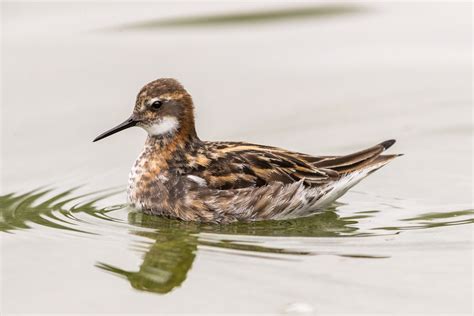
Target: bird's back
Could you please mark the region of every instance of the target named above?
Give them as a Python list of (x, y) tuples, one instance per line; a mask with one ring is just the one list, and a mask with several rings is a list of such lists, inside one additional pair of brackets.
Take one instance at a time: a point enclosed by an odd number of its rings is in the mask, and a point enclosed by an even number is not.
[(189, 170), (189, 174), (204, 181), (209, 188), (222, 190), (264, 186), (274, 182), (280, 182), (284, 184), (289, 184), (301, 181), (306, 187), (314, 187), (323, 186), (340, 179), (352, 173), (359, 173), (363, 170), (372, 170), (375, 165), (379, 168), (398, 155), (380, 155), (396, 141), (389, 140), (359, 152), (343, 156), (316, 156), (290, 151), (275, 147), (239, 142), (205, 142), (201, 150), (189, 158), (188, 164), (195, 167)]

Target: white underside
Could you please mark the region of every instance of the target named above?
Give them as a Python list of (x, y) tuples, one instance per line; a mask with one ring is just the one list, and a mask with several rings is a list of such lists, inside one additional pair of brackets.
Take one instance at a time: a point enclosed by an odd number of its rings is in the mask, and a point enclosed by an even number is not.
[[(301, 203), (301, 206), (295, 209), (289, 209), (275, 216), (274, 219), (287, 219), (308, 216), (322, 210), (330, 205), (363, 179), (372, 171), (377, 169), (387, 163), (386, 161), (379, 164), (372, 165), (365, 169), (351, 173), (344, 177), (321, 188), (306, 188), (302, 189), (300, 194), (296, 198), (300, 199)], [(315, 201), (311, 203), (309, 201), (316, 196), (316, 197), (320, 197)]]

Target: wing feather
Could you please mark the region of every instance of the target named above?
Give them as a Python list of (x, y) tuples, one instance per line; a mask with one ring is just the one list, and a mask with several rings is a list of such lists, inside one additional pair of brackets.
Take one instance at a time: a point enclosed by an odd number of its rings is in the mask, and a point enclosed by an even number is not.
[(393, 144), (394, 140), (390, 140), (364, 150), (344, 156), (314, 156), (290, 151), (275, 147), (238, 142), (206, 142), (200, 153), (196, 157), (196, 161), (190, 161), (191, 165), (200, 165), (203, 167), (194, 169), (189, 173), (205, 180), (208, 187), (222, 190), (264, 186), (272, 182), (280, 182), (287, 184), (303, 181), (306, 186), (319, 186), (338, 179), (343, 175), (362, 168), (382, 159), (381, 153)]

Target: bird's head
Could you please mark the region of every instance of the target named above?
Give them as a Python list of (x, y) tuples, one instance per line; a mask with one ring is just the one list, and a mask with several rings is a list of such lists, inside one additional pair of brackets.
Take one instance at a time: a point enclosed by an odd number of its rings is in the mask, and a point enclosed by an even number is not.
[(181, 84), (177, 80), (168, 78), (163, 78), (151, 82), (144, 86), (138, 94), (132, 115), (122, 123), (95, 138), (94, 142), (133, 126), (138, 126), (146, 130), (150, 137), (173, 137), (178, 131), (182, 131), (191, 135), (195, 135), (193, 106), (193, 102), (191, 97)]

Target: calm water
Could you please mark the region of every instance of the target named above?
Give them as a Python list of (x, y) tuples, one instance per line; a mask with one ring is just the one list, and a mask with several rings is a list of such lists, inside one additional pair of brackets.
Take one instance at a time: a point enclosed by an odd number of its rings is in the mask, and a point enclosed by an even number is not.
[[(472, 260), (474, 207), (472, 201), (472, 24), (469, 3), (371, 4), (317, 6), (284, 4), (216, 3), (138, 5), (113, 3), (95, 4), (2, 4), (2, 169), (0, 205), (1, 274), (1, 313), (276, 313), (287, 314), (364, 313), (416, 313), (433, 314), (472, 313)], [(365, 180), (325, 212), (302, 219), (221, 226), (179, 222), (141, 214), (124, 205), (127, 174), (145, 139), (144, 131), (129, 130), (95, 145), (91, 141), (97, 134), (128, 117), (138, 89), (147, 81), (166, 76), (179, 78), (195, 98), (198, 130), (202, 139), (239, 140), (268, 144), (315, 154), (343, 154), (370, 146), (385, 139), (398, 138), (391, 152), (405, 154)]]

